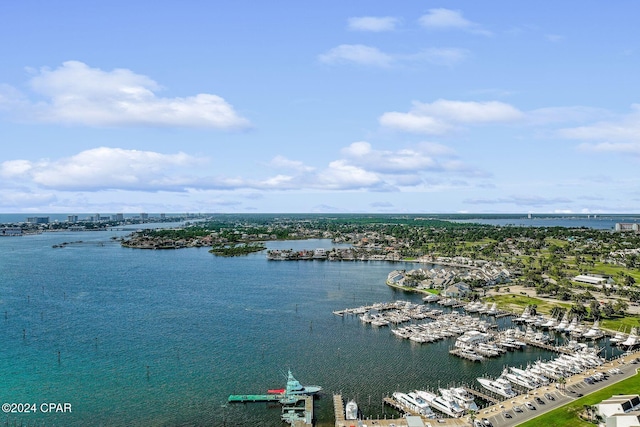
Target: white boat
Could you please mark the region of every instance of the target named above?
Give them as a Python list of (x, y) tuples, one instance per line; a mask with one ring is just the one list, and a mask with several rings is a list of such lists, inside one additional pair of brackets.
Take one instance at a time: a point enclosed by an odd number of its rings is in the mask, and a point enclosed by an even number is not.
[(627, 335), (623, 332), (619, 330), (615, 335), (614, 337), (610, 338), (610, 340), (609, 340), (611, 345), (617, 345), (623, 342), (627, 339)]
[(506, 379), (515, 384), (525, 387), (529, 389), (534, 389), (539, 387), (540, 385), (539, 383), (528, 377), (517, 372), (516, 368), (511, 368), (512, 372), (510, 372), (503, 374)]
[(438, 389), (443, 397), (450, 400), (454, 400), (460, 407), (466, 410), (473, 411), (478, 411), (478, 407), (475, 402), (474, 397), (463, 388), (461, 387), (453, 387), (455, 388), (443, 389)]
[(491, 307), (486, 313), (488, 315), (496, 316), (499, 312), (499, 311), (497, 308), (497, 303), (494, 302)]
[(620, 343), (621, 346), (627, 347), (631, 348), (639, 344), (640, 344), (640, 340), (638, 336), (638, 332), (637, 328), (633, 327), (630, 332), (629, 335), (625, 341)]
[(421, 407), (420, 403), (411, 396), (407, 394), (399, 392), (394, 392), (392, 396), (397, 401), (400, 406), (405, 408), (413, 412), (415, 412), (428, 417), (428, 413), (423, 406)]
[(443, 398), (443, 396), (438, 396), (433, 393), (425, 391), (420, 390), (416, 390), (416, 394), (420, 397), (427, 401), (432, 408), (436, 409), (441, 412), (452, 417), (459, 417), (463, 415), (464, 411), (455, 401)]
[(345, 409), (345, 416), (346, 420), (357, 420), (358, 418), (358, 408), (357, 403), (353, 400), (351, 400), (346, 404)]
[(550, 319), (540, 325), (541, 328), (546, 329), (551, 329), (555, 328), (558, 324), (558, 322), (555, 317), (551, 317)]
[(521, 316), (517, 317), (511, 320), (515, 323), (524, 323), (528, 320), (530, 319), (530, 309), (528, 305), (524, 310)]
[(568, 326), (569, 322), (569, 315), (567, 310), (564, 315), (559, 324), (554, 327), (555, 330), (559, 332), (564, 332)]
[(420, 413), (429, 418), (435, 418), (435, 415), (430, 406), (428, 402), (421, 397), (415, 392), (411, 392), (407, 395), (412, 398), (420, 409)]
[(435, 294), (429, 293), (429, 294), (423, 297), (422, 300), (426, 302), (436, 302), (440, 300), (440, 298), (439, 296)]
[(509, 398), (515, 397), (518, 394), (513, 390), (510, 382), (501, 376), (494, 380), (489, 379), (485, 378), (477, 378), (477, 381), (485, 388), (504, 397)]
[(599, 339), (603, 337), (604, 333), (600, 330), (599, 326), (599, 322), (596, 320), (590, 329), (585, 333), (584, 332), (583, 338), (595, 340), (595, 339)]

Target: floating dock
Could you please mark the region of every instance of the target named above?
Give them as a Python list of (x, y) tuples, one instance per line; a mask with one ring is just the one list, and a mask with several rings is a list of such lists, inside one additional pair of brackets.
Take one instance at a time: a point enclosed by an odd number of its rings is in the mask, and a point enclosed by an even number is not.
[(285, 397), (283, 394), (268, 394), (266, 395), (230, 395), (228, 398), (228, 402), (230, 403), (269, 402), (278, 402)]
[(481, 399), (494, 405), (497, 405), (501, 401), (485, 394), (477, 390), (467, 387), (461, 387), (470, 394), (475, 396)]
[(556, 346), (544, 343), (539, 342), (534, 340), (531, 340), (525, 337), (521, 337), (520, 339), (524, 342), (530, 345), (547, 350), (558, 353), (562, 353), (571, 355), (575, 354), (575, 350), (565, 347)]

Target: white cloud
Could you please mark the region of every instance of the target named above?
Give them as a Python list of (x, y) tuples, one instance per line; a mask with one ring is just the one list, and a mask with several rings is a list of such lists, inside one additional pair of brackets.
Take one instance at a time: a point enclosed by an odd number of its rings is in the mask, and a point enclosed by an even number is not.
[(431, 134), (441, 134), (452, 130), (456, 124), (469, 124), (516, 121), (523, 118), (524, 114), (511, 105), (497, 101), (480, 102), (466, 101), (455, 101), (440, 99), (430, 103), (423, 103), (414, 101), (412, 109), (408, 113), (394, 112), (384, 113), (379, 120), (381, 125), (387, 127), (409, 132)]
[(567, 204), (572, 203), (573, 200), (562, 197), (552, 197), (530, 196), (513, 195), (506, 197), (501, 197), (493, 199), (467, 199), (463, 202), (474, 205), (479, 204), (487, 204), (491, 205), (498, 204), (510, 204), (518, 206), (526, 206), (541, 207), (560, 204)]
[[(45, 122), (94, 126), (149, 126), (209, 128), (230, 130), (247, 128), (251, 125), (248, 120), (242, 117), (220, 96), (203, 93), (192, 96), (169, 98), (160, 97), (156, 94), (161, 88), (157, 83), (148, 77), (126, 69), (117, 69), (109, 71), (93, 68), (79, 61), (67, 61), (56, 69), (43, 68), (35, 73), (29, 85), (34, 93), (44, 100), (26, 102), (20, 98), (21, 107), (20, 118), (24, 120), (34, 120)], [(9, 100), (5, 89), (5, 96), (0, 96), (0, 104), (6, 104), (17, 98), (15, 94)]]
[(332, 191), (341, 190), (397, 191), (401, 189), (422, 189), (430, 186), (434, 176), (438, 175), (441, 182), (461, 176), (486, 176), (458, 159), (455, 151), (441, 144), (426, 142), (395, 150), (378, 150), (367, 141), (358, 141), (344, 148), (338, 158), (328, 162), (325, 167), (314, 167), (297, 160), (291, 160), (283, 156), (275, 156), (266, 166), (277, 169), (277, 173), (271, 176), (252, 178), (245, 176), (208, 175), (207, 159), (193, 156), (183, 153), (167, 154), (156, 152), (104, 147), (86, 150), (69, 157), (51, 160), (43, 159), (35, 161), (21, 160), (11, 160), (0, 163), (0, 181), (5, 188), (10, 190), (22, 185), (26, 192), (38, 193), (37, 189), (66, 192), (106, 193), (110, 191), (135, 192), (146, 194), (161, 192), (185, 193), (216, 190), (227, 191), (281, 191), (304, 190)]
[(342, 189), (355, 189), (376, 187), (384, 184), (381, 179), (376, 173), (370, 172), (364, 169), (350, 164), (344, 160), (337, 160), (329, 163), (328, 168), (317, 176), (317, 185), (323, 189), (333, 190)]
[(469, 51), (464, 49), (456, 48), (428, 48), (422, 54), (428, 62), (438, 65), (453, 66), (467, 59), (469, 55)]
[(438, 30), (459, 29), (482, 35), (491, 35), (491, 32), (483, 29), (477, 24), (470, 21), (463, 17), (461, 11), (442, 8), (435, 8), (428, 11), (429, 12), (419, 18), (419, 23), (424, 27), (429, 29)]
[(425, 143), (414, 148), (402, 149), (394, 152), (387, 150), (373, 150), (371, 146), (368, 142), (356, 142), (341, 151), (350, 162), (356, 165), (378, 173), (414, 173), (428, 171), (441, 170), (445, 167), (435, 158), (434, 154), (444, 157), (449, 157), (455, 154), (447, 147), (438, 144), (430, 143)]
[(555, 34), (546, 34), (545, 37), (548, 41), (555, 43), (559, 42), (564, 40), (564, 36)]
[[(578, 145), (577, 149), (585, 152), (606, 153), (614, 153), (630, 155), (636, 158), (640, 155), (640, 104), (631, 104), (631, 113), (618, 117), (612, 117), (608, 120), (595, 122), (594, 124), (561, 129), (557, 132), (561, 137), (572, 139), (591, 141), (600, 141), (595, 143), (583, 143)], [(599, 115), (599, 117), (606, 116), (606, 112)]]
[(170, 175), (177, 168), (187, 168), (203, 161), (182, 153), (168, 155), (155, 152), (102, 147), (84, 151), (71, 157), (54, 161), (44, 160), (33, 162), (22, 160), (7, 161), (0, 164), (0, 176), (6, 179), (21, 180), (28, 180), (42, 187), (63, 190), (76, 190), (95, 191), (111, 189), (145, 190), (152, 191), (181, 188), (190, 180)]
[(301, 172), (312, 172), (315, 168), (306, 165), (302, 162), (288, 159), (284, 156), (278, 155), (271, 160), (270, 164), (273, 168), (280, 169), (289, 169)]
[(323, 54), (319, 55), (319, 60), (325, 63), (332, 64), (353, 63), (361, 65), (366, 65), (382, 67), (389, 67), (393, 61), (393, 57), (373, 47), (358, 44), (354, 45), (344, 44), (334, 48)]
[(640, 142), (619, 143), (603, 142), (604, 143), (592, 144), (584, 143), (579, 145), (578, 148), (583, 151), (587, 151), (605, 153), (611, 153), (628, 154), (636, 156), (640, 156)]
[(353, 17), (348, 19), (348, 26), (349, 30), (358, 31), (362, 31), (381, 32), (394, 30), (399, 21), (397, 18), (391, 17), (376, 17), (366, 16), (364, 17)]
[(442, 121), (435, 118), (422, 115), (412, 112), (407, 113), (395, 112), (385, 112), (379, 119), (380, 124), (385, 127), (393, 128), (404, 131), (414, 133), (438, 135), (448, 132), (452, 127)]

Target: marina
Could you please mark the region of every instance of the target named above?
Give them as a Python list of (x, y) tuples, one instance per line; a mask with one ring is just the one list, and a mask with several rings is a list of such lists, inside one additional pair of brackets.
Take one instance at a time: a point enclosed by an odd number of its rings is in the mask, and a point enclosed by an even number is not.
[[(279, 383), (277, 371), (289, 366), (297, 377), (322, 385), (326, 395), (313, 400), (313, 420), (318, 427), (336, 424), (331, 394), (335, 392), (356, 400), (362, 418), (402, 424), (401, 414), (381, 400), (396, 390), (437, 389), (440, 381), (450, 381), (458, 386), (480, 387), (476, 377), (499, 377), (504, 365), (525, 368), (528, 362), (551, 359), (559, 353), (530, 345), (476, 363), (448, 355), (460, 333), (428, 343), (397, 337), (392, 330), (423, 323), (435, 323), (454, 310), (461, 319), (465, 309), (423, 301), (422, 295), (402, 292), (384, 284), (384, 276), (399, 266), (386, 263), (268, 262), (261, 253), (239, 258), (214, 258), (204, 249), (195, 248), (184, 251), (137, 251), (120, 247), (108, 234), (77, 232), (73, 234), (60, 232), (1, 240), (0, 265), (9, 267), (3, 271), (3, 288), (5, 341), (4, 362), (0, 367), (5, 383), (21, 401), (40, 399), (38, 383), (57, 391), (52, 398), (82, 402), (83, 410), (66, 417), (50, 414), (28, 418), (32, 422), (76, 427), (101, 423), (105, 425), (243, 425), (282, 426), (283, 404), (276, 402), (231, 404), (228, 396), (268, 395), (268, 390)], [(376, 300), (403, 314), (408, 302), (414, 305), (414, 313), (424, 317), (382, 327), (362, 322), (358, 314), (345, 312), (342, 316), (331, 314), (349, 307), (373, 307)], [(44, 271), (62, 271), (67, 279), (63, 283), (44, 273), (31, 281), (16, 273), (30, 268), (28, 260), (37, 258)], [(471, 316), (487, 323), (495, 334), (513, 327), (509, 318), (475, 314)], [(52, 250), (52, 245), (65, 241), (82, 240), (88, 244)], [(288, 241), (268, 243), (272, 248), (310, 245)], [(8, 424), (26, 424), (27, 418), (8, 414)], [(46, 366), (47, 371), (33, 373), (24, 366)], [(623, 353), (627, 347), (605, 348), (606, 353)], [(481, 411), (489, 402), (475, 399)], [(313, 247), (328, 246), (328, 242), (313, 243)], [(146, 396), (144, 403), (135, 398), (142, 393)], [(303, 410), (291, 409), (296, 418)]]

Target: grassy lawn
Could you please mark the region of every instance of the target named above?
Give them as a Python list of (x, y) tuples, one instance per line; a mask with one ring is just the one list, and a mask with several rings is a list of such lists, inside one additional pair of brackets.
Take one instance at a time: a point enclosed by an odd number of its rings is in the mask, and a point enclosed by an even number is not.
[(537, 311), (541, 314), (550, 314), (553, 307), (558, 306), (569, 308), (572, 304), (561, 304), (553, 302), (549, 302), (538, 298), (523, 295), (509, 294), (503, 295), (493, 295), (485, 298), (484, 301), (496, 302), (500, 309), (518, 312), (522, 311), (527, 305), (533, 304), (537, 305)]
[(640, 271), (626, 268), (621, 266), (616, 266), (600, 262), (596, 262), (593, 268), (589, 269), (594, 273), (609, 275), (613, 276), (615, 278), (617, 273), (622, 272), (631, 276), (636, 280), (636, 283), (640, 283)]
[(630, 316), (630, 315), (623, 318), (607, 319), (601, 320), (601, 326), (606, 329), (616, 331), (620, 329), (625, 330), (625, 328), (628, 333), (632, 327), (640, 327), (640, 317), (636, 316)]
[(583, 410), (583, 405), (594, 405), (616, 394), (637, 394), (640, 390), (640, 375), (637, 374), (630, 378), (583, 397), (529, 421), (518, 425), (522, 427), (570, 427), (595, 426), (593, 424), (583, 421), (578, 417), (578, 413)]

